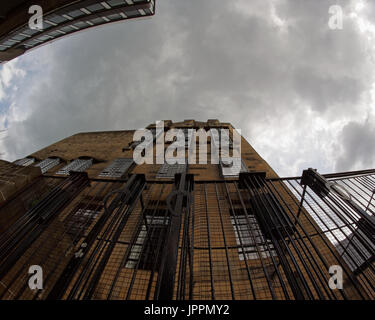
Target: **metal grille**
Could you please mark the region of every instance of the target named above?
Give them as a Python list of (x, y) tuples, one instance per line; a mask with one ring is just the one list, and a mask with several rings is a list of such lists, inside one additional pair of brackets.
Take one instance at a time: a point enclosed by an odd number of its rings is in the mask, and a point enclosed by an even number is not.
[(119, 178), (130, 168), (133, 163), (134, 162), (132, 158), (118, 158), (113, 161), (106, 169), (101, 172), (99, 176), (102, 177)]
[(168, 164), (166, 163), (162, 165), (158, 172), (156, 176), (156, 178), (164, 178), (173, 179), (177, 173), (183, 173), (187, 171), (187, 165), (185, 164), (177, 164), (179, 163), (173, 164)]
[(56, 174), (61, 175), (68, 175), (70, 171), (83, 172), (91, 166), (93, 162), (93, 159), (76, 159), (58, 171)]
[[(301, 184), (301, 178), (270, 179), (247, 173), (235, 181), (196, 181), (190, 190), (176, 189), (177, 181), (156, 181), (147, 183), (136, 175), (130, 177), (126, 184), (92, 180), (83, 193), (69, 189), (62, 193), (57, 189), (32, 211), (27, 213), (5, 234), (1, 235), (0, 299), (43, 299), (47, 298), (84, 299), (159, 299), (163, 288), (172, 292), (172, 299), (307, 299), (312, 300), (375, 299), (374, 244), (369, 228), (357, 211), (333, 193), (320, 198), (311, 188)], [(330, 181), (346, 185), (354, 201), (372, 218), (375, 211), (373, 191), (375, 187), (375, 171), (325, 176)], [(44, 277), (44, 290), (32, 291), (27, 287), (28, 268), (31, 264), (42, 265)], [(342, 290), (331, 290), (328, 284), (332, 275), (328, 271), (333, 264), (343, 268), (344, 285)], [(75, 220), (73, 207), (81, 209), (84, 230), (66, 222)], [(70, 201), (71, 205), (51, 207), (53, 195), (58, 203)], [(172, 281), (159, 281), (164, 274), (174, 274)], [(64, 183), (64, 190), (73, 183), (70, 176)], [(47, 208), (49, 213), (42, 224), (39, 215), (45, 214)], [(172, 255), (168, 247), (172, 244), (178, 254)], [(168, 227), (164, 240), (164, 225)], [(176, 264), (168, 264), (172, 257)], [(39, 218), (32, 221), (28, 219), (35, 216)]]
[[(326, 175), (326, 179), (332, 184), (339, 185), (344, 188), (349, 196), (350, 202), (345, 200), (332, 190), (323, 196), (320, 196), (309, 187), (302, 185), (300, 178), (287, 178), (283, 180), (286, 185), (303, 207), (335, 249), (340, 259), (340, 265), (352, 272), (355, 276), (355, 281), (363, 286), (363, 293), (375, 299), (375, 284), (373, 280), (375, 277), (375, 269), (374, 265), (375, 257), (375, 240), (374, 236), (375, 224), (374, 216), (375, 208), (375, 201), (374, 197), (375, 185), (375, 175), (364, 172), (354, 172), (343, 175), (337, 174)], [(362, 227), (365, 220), (367, 228)], [(367, 231), (368, 229), (372, 230), (369, 235)], [(358, 206), (360, 212), (355, 206)], [(351, 201), (354, 205), (350, 204)]]
[(28, 166), (34, 163), (35, 161), (35, 159), (33, 158), (22, 158), (24, 159), (20, 159), (14, 162), (16, 165), (23, 166)]
[(101, 206), (87, 205), (78, 209), (66, 222), (67, 235), (68, 234), (72, 236), (76, 237), (83, 234), (88, 228), (91, 224), (98, 216), (101, 210)]
[(60, 163), (60, 159), (58, 158), (48, 158), (35, 165), (36, 167), (40, 167), (43, 174), (47, 172), (50, 169), (56, 166)]
[(157, 261), (154, 260), (157, 256), (156, 252), (158, 248), (158, 241), (164, 239), (166, 234), (168, 223), (169, 225), (169, 217), (163, 216), (150, 216), (146, 215), (146, 223), (143, 223), (140, 229), (136, 240), (134, 245), (132, 246), (128, 260), (126, 264), (126, 268), (135, 268), (138, 263), (138, 268), (147, 270), (158, 269), (159, 264), (160, 266), (161, 255), (159, 255)]
[(240, 260), (249, 259), (259, 259), (259, 254), (261, 254), (263, 258), (269, 258), (271, 254), (276, 255), (273, 249), (271, 242), (265, 238), (254, 215), (250, 215), (246, 218), (247, 217), (243, 214), (236, 216), (231, 216), (231, 221), (235, 233), (236, 241), (237, 245), (239, 246), (238, 251)]

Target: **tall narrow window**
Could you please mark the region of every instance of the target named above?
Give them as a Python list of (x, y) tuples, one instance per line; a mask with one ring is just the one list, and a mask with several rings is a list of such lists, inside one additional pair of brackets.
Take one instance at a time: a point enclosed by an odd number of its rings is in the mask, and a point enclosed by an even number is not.
[(128, 260), (125, 266), (128, 268), (135, 268), (139, 262), (138, 268), (146, 270), (157, 270), (160, 265), (162, 254), (162, 249), (164, 245), (167, 229), (169, 222), (169, 217), (164, 217), (166, 211), (162, 210), (153, 215), (146, 215), (147, 228), (144, 222), (140, 229), (136, 240), (131, 249)]
[(35, 162), (35, 158), (22, 158), (24, 159), (20, 159), (14, 162), (14, 164), (21, 166), (28, 166), (34, 163)]
[(76, 159), (58, 171), (56, 174), (61, 175), (68, 175), (70, 171), (83, 172), (92, 165), (93, 161), (93, 159)]
[(276, 255), (271, 241), (266, 239), (263, 234), (257, 221), (254, 215), (248, 214), (248, 220), (244, 214), (242, 209), (238, 209), (240, 210), (235, 210), (235, 215), (231, 214), (231, 221), (235, 234), (235, 236), (238, 247), (239, 256), (240, 260), (249, 259), (253, 260), (256, 259), (260, 259), (258, 252), (258, 249), (261, 254), (262, 258), (267, 258)]
[(71, 235), (76, 241), (80, 240), (78, 238), (84, 235), (85, 231), (91, 226), (93, 222), (98, 216), (103, 206), (94, 203), (88, 204), (82, 203), (76, 210), (73, 215), (68, 218), (65, 222), (65, 227), (67, 231), (67, 234)]
[(36, 167), (40, 167), (43, 174), (47, 172), (50, 169), (56, 166), (60, 163), (60, 159), (58, 158), (48, 158), (35, 165)]
[(101, 172), (99, 176), (102, 177), (119, 178), (130, 168), (133, 163), (133, 159), (131, 158), (118, 158), (113, 161), (106, 169)]

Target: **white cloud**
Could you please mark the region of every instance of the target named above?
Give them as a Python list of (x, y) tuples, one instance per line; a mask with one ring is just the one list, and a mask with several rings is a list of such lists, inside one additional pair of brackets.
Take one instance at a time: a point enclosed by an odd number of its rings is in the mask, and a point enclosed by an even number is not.
[(26, 72), (20, 68), (19, 68), (17, 63), (19, 59), (14, 59), (16, 60), (11, 61), (0, 66), (0, 102), (1, 102), (6, 98), (8, 97), (10, 93), (8, 92), (12, 84), (12, 81), (14, 81), (18, 78), (23, 78), (26, 74)]

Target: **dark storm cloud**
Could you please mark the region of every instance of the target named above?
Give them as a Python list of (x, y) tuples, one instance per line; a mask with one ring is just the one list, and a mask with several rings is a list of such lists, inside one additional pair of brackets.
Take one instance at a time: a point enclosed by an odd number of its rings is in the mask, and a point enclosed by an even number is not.
[[(19, 59), (18, 66), (27, 71), (26, 81), (19, 84), (20, 89), (7, 118), (10, 124), (7, 137), (2, 144), (9, 159), (23, 156), (76, 132), (138, 128), (158, 119), (180, 120), (193, 118), (199, 120), (214, 118), (233, 123), (281, 175), (298, 174), (306, 164), (333, 170), (336, 158), (327, 151), (337, 131), (326, 133), (324, 126), (335, 121), (344, 122), (363, 111), (357, 107), (371, 84), (372, 71), (363, 37), (350, 19), (345, 20), (344, 31), (331, 31), (327, 25), (330, 1), (263, 0), (224, 2), (213, 0), (171, 1), (158, 1), (156, 15), (152, 18), (109, 25), (75, 35), (34, 51)], [(349, 169), (352, 164), (350, 159), (341, 163), (340, 168)], [(342, 158), (350, 146), (344, 146)], [(345, 7), (350, 1), (341, 1)]]
[(375, 127), (373, 123), (369, 123), (369, 121), (365, 121), (364, 123), (350, 122), (344, 127), (341, 136), (341, 144), (343, 149), (343, 153), (336, 163), (336, 169), (340, 171), (348, 168), (359, 169), (371, 169), (374, 167), (375, 153), (375, 145), (374, 141), (375, 137)]

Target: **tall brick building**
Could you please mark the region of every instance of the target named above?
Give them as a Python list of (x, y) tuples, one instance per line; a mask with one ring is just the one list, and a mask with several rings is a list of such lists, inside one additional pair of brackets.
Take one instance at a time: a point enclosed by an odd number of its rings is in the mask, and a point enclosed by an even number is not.
[[(218, 164), (148, 164), (136, 165), (133, 160), (133, 152), (138, 143), (133, 140), (134, 130), (79, 133), (49, 146), (13, 163), (0, 161), (0, 299), (287, 299), (374, 299), (374, 207), (375, 170), (321, 176), (312, 170), (305, 170), (303, 177), (280, 178), (242, 136), (241, 141), (241, 173), (235, 172), (223, 160)], [(229, 139), (233, 138), (233, 126), (213, 119), (206, 122), (186, 120), (182, 122), (165, 121), (165, 129), (229, 129)], [(42, 266), (43, 272), (43, 290), (31, 290), (28, 285), (30, 265)], [(338, 266), (342, 268), (343, 288), (330, 287), (331, 266)], [(185, 141), (186, 152), (197, 152), (190, 138)], [(208, 138), (208, 153), (218, 142), (212, 138)], [(157, 140), (155, 125), (150, 124), (149, 128)], [(346, 187), (338, 192), (338, 185)], [(345, 198), (344, 191), (351, 194)]]

